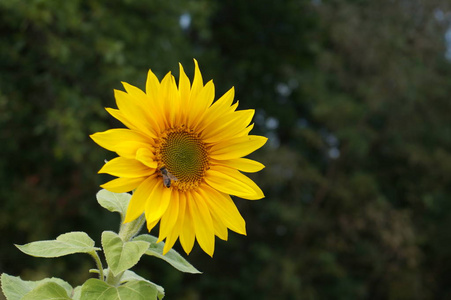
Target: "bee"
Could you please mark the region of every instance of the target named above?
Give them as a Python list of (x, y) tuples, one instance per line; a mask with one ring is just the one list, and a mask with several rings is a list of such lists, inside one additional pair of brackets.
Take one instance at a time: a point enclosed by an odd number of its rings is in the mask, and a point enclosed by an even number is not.
[(171, 185), (171, 180), (176, 181), (178, 180), (175, 176), (170, 173), (165, 167), (161, 167), (163, 168), (160, 168), (161, 173), (163, 177), (163, 182), (165, 187), (169, 188)]

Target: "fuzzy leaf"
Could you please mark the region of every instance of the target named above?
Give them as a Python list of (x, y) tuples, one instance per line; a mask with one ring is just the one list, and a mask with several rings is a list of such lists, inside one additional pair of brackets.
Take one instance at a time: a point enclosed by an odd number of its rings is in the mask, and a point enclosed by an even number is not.
[(22, 299), (23, 296), (30, 291), (35, 287), (35, 282), (28, 281), (24, 281), (18, 277), (13, 276), (3, 273), (1, 276), (1, 282), (2, 290), (7, 299), (10, 300)]
[(58, 257), (70, 254), (79, 253), (87, 253), (101, 249), (94, 247), (94, 242), (86, 233), (82, 232), (70, 232), (58, 236), (56, 240), (52, 240), (40, 241), (30, 243), (23, 245), (15, 245), (17, 248), (26, 254), (37, 257), (42, 257), (49, 258)]
[[(16, 300), (21, 299), (39, 287), (45, 285), (49, 283), (53, 283), (57, 285), (62, 288), (65, 292), (66, 296), (71, 294), (73, 289), (68, 283), (58, 278), (46, 278), (42, 280), (38, 281), (27, 281), (23, 280), (19, 277), (12, 276), (5, 273), (1, 274), (1, 279), (2, 289), (4, 294), (8, 300)], [(37, 297), (33, 298), (26, 298), (29, 299), (50, 299), (48, 298), (42, 298)], [(59, 288), (54, 288), (58, 291), (63, 291)], [(44, 288), (42, 291), (46, 290)]]
[(131, 194), (127, 193), (115, 193), (102, 189), (97, 193), (96, 197), (99, 204), (106, 209), (112, 212), (118, 212), (121, 216), (122, 221), (125, 217), (129, 202), (131, 198)]
[(81, 286), (77, 286), (75, 289), (74, 287), (72, 299), (75, 300), (80, 300), (81, 298), (81, 291), (82, 287)]
[(72, 299), (68, 295), (66, 290), (58, 284), (54, 282), (46, 282), (39, 285), (31, 291), (24, 296), (21, 300), (31, 300), (42, 299), (63, 300), (68, 300)]
[(132, 267), (139, 261), (141, 257), (146, 251), (149, 247), (149, 243), (145, 241), (130, 241), (124, 243), (122, 239), (115, 233), (110, 231), (106, 231), (102, 233), (102, 243), (105, 255), (109, 268), (115, 276), (121, 272), (126, 270)]
[(150, 284), (155, 286), (158, 292), (158, 299), (162, 300), (165, 294), (164, 289), (163, 287), (152, 282), (148, 280), (133, 272), (133, 271), (128, 270), (126, 271), (125, 271), (121, 278), (121, 283), (123, 283), (136, 280), (139, 281), (144, 281), (149, 283)]
[(164, 242), (157, 243), (157, 238), (148, 234), (143, 234), (135, 237), (133, 240), (136, 241), (145, 241), (151, 244), (145, 253), (147, 255), (154, 256), (163, 260), (169, 263), (175, 268), (180, 271), (187, 273), (197, 274), (201, 273), (176, 251), (172, 249), (167, 252), (164, 256), (163, 254)]
[(81, 292), (81, 299), (98, 300), (122, 300), (126, 299), (141, 300), (157, 300), (157, 295), (158, 293), (156, 287), (144, 281), (136, 281), (138, 280), (130, 281), (117, 287), (109, 285), (105, 282), (98, 279), (89, 279), (83, 284)]

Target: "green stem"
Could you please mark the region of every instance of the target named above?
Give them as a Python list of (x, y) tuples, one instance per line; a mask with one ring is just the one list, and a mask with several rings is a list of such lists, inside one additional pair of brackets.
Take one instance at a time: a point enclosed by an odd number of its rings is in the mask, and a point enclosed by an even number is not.
[(105, 280), (103, 271), (103, 267), (100, 259), (96, 251), (94, 251), (89, 253), (94, 259), (97, 266), (97, 268), (99, 271), (99, 280), (100, 278), (103, 282)]
[(143, 213), (140, 217), (133, 221), (128, 223), (122, 223), (120, 227), (119, 234), (119, 235), (124, 242), (130, 241), (132, 238), (138, 234), (145, 222), (145, 217)]

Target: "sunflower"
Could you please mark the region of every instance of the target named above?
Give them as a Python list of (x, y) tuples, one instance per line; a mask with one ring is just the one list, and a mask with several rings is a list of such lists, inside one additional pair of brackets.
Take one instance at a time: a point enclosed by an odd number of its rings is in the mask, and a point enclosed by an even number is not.
[(263, 146), (268, 138), (249, 134), (253, 127), (251, 123), (255, 110), (237, 110), (238, 102), (233, 104), (234, 94), (233, 87), (220, 98), (214, 102), (215, 92), (213, 81), (204, 84), (198, 64), (194, 59), (195, 68), (192, 86), (180, 63), (180, 75), (178, 85), (170, 72), (160, 82), (150, 69), (148, 73), (145, 93), (136, 87), (123, 82), (125, 92), (116, 90), (114, 92), (118, 109), (105, 108), (111, 115), (124, 124), (127, 128), (112, 129), (91, 135), (92, 139), (103, 148), (117, 153), (119, 156), (107, 162), (99, 171), (118, 177), (100, 186), (110, 191), (118, 193), (134, 191), (126, 215), (124, 222), (131, 222), (144, 213), (149, 231), (160, 221), (158, 242), (165, 240), (164, 253), (170, 250), (178, 238), (186, 254), (190, 253), (196, 240), (204, 251), (211, 256), (214, 252), (215, 236), (227, 241), (229, 229), (246, 236), (245, 222), (231, 198), (231, 195), (250, 200), (262, 199), (264, 195), (260, 188), (250, 179), (240, 172), (257, 172), (264, 168), (263, 164), (243, 157)]

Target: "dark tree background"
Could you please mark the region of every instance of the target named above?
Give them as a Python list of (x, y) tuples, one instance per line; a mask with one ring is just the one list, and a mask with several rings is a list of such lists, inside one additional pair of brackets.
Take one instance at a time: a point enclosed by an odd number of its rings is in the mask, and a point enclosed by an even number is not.
[(117, 228), (118, 217), (100, 208), (95, 201), (95, 193), (107, 178), (96, 174), (105, 159), (115, 156), (91, 142), (89, 134), (121, 125), (107, 115), (103, 107), (114, 107), (113, 88), (121, 88), (120, 80), (143, 88), (149, 67), (161, 78), (168, 70), (178, 74), (178, 62), (182, 62), (192, 78), (193, 57), (198, 59), (205, 79), (215, 79), (217, 97), (234, 85), (241, 108), (257, 108), (255, 133), (269, 137), (268, 145), (251, 156), (265, 163), (266, 169), (252, 176), (265, 192), (266, 198), (259, 201), (235, 200), (247, 223), (248, 237), (231, 234), (228, 243), (218, 240), (213, 260), (197, 248), (187, 259), (205, 273), (199, 276), (179, 273), (164, 263), (145, 257), (134, 271), (164, 286), (170, 299), (451, 299), (451, 294), (451, 80), (451, 9), (448, 1), (432, 0), (333, 0), (190, 1), (88, 0), (55, 1), (45, 0), (1, 0), (0, 9), (0, 271), (30, 280), (54, 276), (64, 278), (75, 286), (87, 279), (93, 264), (89, 258), (79, 255), (50, 260), (32, 258), (20, 253), (13, 245), (41, 239), (52, 239), (63, 232), (84, 230), (99, 242), (102, 230)]

